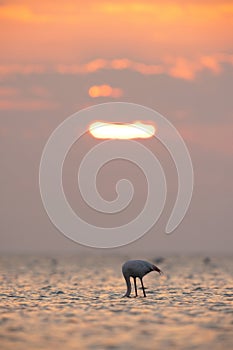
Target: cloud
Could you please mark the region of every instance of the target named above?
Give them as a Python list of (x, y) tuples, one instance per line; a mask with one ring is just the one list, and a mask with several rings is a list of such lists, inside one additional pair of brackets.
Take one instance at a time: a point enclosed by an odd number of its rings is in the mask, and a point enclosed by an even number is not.
[(219, 74), (223, 71), (222, 63), (230, 62), (229, 56), (224, 57), (224, 55), (218, 56), (220, 55), (213, 55), (211, 56), (203, 56), (196, 60), (188, 60), (182, 57), (179, 57), (174, 60), (173, 65), (170, 58), (170, 68), (168, 68), (168, 75), (176, 78), (180, 78), (188, 80), (194, 80), (198, 72), (200, 72), (205, 69), (208, 69), (211, 73), (215, 74)]
[(46, 22), (52, 22), (56, 20), (58, 16), (47, 13), (37, 13), (32, 10), (29, 5), (23, 4), (13, 4), (9, 5), (5, 5), (1, 6), (0, 17), (2, 19), (14, 21), (29, 22), (37, 22), (41, 23)]
[[(6, 86), (0, 86), (0, 110), (16, 110), (28, 111), (49, 110), (53, 110), (57, 108), (58, 104), (50, 100), (50, 93), (48, 89), (41, 85), (32, 85), (29, 89), (25, 89), (21, 90), (22, 89)], [(24, 74), (28, 70), (24, 67), (22, 71)]]
[(21, 98), (19, 99), (0, 99), (0, 110), (3, 110), (28, 111), (51, 110), (57, 109), (58, 108), (58, 104), (51, 101), (42, 100), (42, 99), (25, 98)]
[(233, 136), (233, 122), (228, 124), (215, 124), (209, 125), (211, 124), (205, 125), (206, 124), (198, 125), (194, 125), (184, 126), (184, 125), (179, 128), (179, 130), (184, 139), (188, 142), (199, 147), (202, 150), (213, 152), (217, 154), (233, 155), (232, 134)]
[(25, 75), (34, 74), (41, 74), (46, 73), (48, 69), (47, 69), (46, 65), (40, 64), (0, 64), (0, 75), (5, 76), (15, 74)]
[(165, 74), (176, 78), (180, 78), (188, 80), (192, 80), (195, 79), (197, 73), (205, 69), (207, 69), (214, 74), (220, 74), (223, 68), (223, 64), (226, 63), (233, 65), (233, 55), (227, 54), (218, 54), (214, 55), (205, 55), (198, 57), (195, 59), (190, 59), (183, 57), (172, 57), (161, 58), (157, 64), (148, 64), (131, 60), (126, 58), (109, 60), (103, 59), (97, 59), (84, 64), (62, 64), (54, 66), (55, 71), (61, 74), (85, 74), (97, 72), (101, 70), (131, 70), (139, 73), (143, 75), (150, 75)]
[(103, 70), (131, 70), (143, 75), (151, 75), (164, 74), (176, 78), (188, 80), (194, 80), (197, 74), (205, 69), (209, 70), (212, 74), (220, 74), (224, 68), (224, 64), (228, 64), (233, 65), (233, 55), (229, 54), (217, 54), (215, 55), (204, 55), (196, 58), (190, 59), (183, 57), (171, 57), (162, 58), (155, 64), (148, 64), (127, 59), (126, 58), (109, 60), (103, 59), (96, 59), (83, 64), (57, 64), (53, 65), (39, 64), (5, 64), (0, 65), (0, 73), (2, 76), (15, 75), (43, 74), (52, 73), (72, 75), (85, 74), (91, 74)]
[(123, 95), (123, 93), (122, 89), (118, 88), (114, 88), (109, 85), (95, 85), (90, 87), (88, 92), (90, 97), (94, 98), (101, 97), (110, 97), (117, 98)]
[(31, 92), (33, 96), (44, 98), (49, 98), (50, 96), (50, 91), (48, 89), (43, 86), (38, 85), (34, 85), (30, 88), (30, 92)]
[(0, 87), (0, 98), (10, 97), (18, 95), (19, 92), (18, 89), (10, 87)]

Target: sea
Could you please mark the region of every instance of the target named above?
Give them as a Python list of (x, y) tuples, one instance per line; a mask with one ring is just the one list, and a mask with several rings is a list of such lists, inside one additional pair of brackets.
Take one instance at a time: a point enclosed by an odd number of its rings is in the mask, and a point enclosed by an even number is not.
[[(0, 260), (0, 350), (32, 350), (41, 349), (46, 350), (109, 349), (140, 349), (204, 350), (233, 349), (233, 257), (181, 256), (143, 256), (93, 255), (48, 256), (1, 255)], [(143, 258), (155, 264), (163, 270), (163, 276), (153, 272), (144, 277), (147, 297), (143, 298), (143, 293), (138, 282), (138, 297), (126, 298), (122, 297), (127, 290), (120, 267), (129, 258)]]

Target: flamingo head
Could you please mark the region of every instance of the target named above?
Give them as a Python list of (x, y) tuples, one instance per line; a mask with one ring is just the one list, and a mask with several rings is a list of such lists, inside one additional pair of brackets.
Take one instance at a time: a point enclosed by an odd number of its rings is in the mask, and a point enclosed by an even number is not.
[(162, 269), (161, 271), (157, 266), (153, 265), (153, 270), (157, 272), (161, 275), (163, 275)]

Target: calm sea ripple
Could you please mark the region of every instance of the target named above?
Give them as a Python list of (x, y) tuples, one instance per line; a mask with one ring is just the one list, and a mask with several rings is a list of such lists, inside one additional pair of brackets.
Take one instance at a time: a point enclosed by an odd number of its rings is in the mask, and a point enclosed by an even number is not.
[[(180, 349), (213, 349), (233, 349), (233, 258), (175, 257), (166, 257), (157, 264), (164, 272), (163, 278), (154, 272), (144, 277), (144, 283), (147, 288), (147, 299), (139, 288), (139, 298), (122, 298), (126, 288), (121, 272), (121, 265), (128, 257), (107, 256), (99, 257), (85, 257), (81, 256), (63, 257), (1, 256), (0, 262), (0, 350), (37, 349), (61, 349), (65, 350), (76, 349)], [(153, 256), (145, 259), (153, 262)]]

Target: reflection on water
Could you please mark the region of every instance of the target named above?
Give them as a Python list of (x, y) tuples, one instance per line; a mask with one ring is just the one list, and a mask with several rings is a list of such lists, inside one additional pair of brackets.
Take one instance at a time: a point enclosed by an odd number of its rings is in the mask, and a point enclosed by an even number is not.
[(166, 258), (158, 265), (165, 273), (164, 278), (155, 273), (148, 274), (144, 279), (147, 290), (147, 298), (142, 298), (142, 290), (139, 289), (140, 298), (121, 298), (125, 291), (125, 283), (121, 275), (121, 264), (126, 260), (120, 257), (85, 258), (71, 257), (67, 258), (31, 257), (1, 257), (0, 262), (0, 349), (66, 349), (180, 349), (233, 349), (233, 258), (216, 258), (205, 260), (201, 257), (189, 258)]

